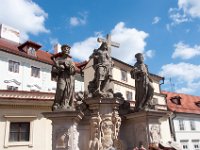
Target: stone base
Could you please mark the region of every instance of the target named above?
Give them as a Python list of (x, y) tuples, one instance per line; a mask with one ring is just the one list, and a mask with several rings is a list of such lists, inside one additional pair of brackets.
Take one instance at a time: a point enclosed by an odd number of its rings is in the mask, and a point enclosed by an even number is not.
[(79, 150), (78, 142), (79, 140), (79, 133), (77, 129), (78, 124), (81, 119), (82, 119), (83, 115), (83, 113), (75, 111), (58, 111), (56, 112), (44, 112), (43, 115), (47, 118), (51, 120), (52, 120), (52, 130), (53, 128), (52, 135), (52, 150)]
[[(133, 150), (134, 147), (139, 147), (142, 145), (148, 149), (148, 145), (152, 143), (158, 144), (162, 140), (162, 136), (165, 138), (161, 133), (161, 120), (165, 120), (168, 112), (166, 111), (151, 111), (132, 113), (125, 111), (119, 117), (119, 106), (125, 102), (120, 99), (109, 98), (105, 99), (99, 98), (89, 98), (84, 101), (84, 109), (77, 111), (73, 110), (65, 111), (47, 112), (43, 113), (44, 116), (52, 121), (53, 130), (52, 133), (52, 150), (112, 150)], [(169, 135), (170, 131), (166, 129)], [(164, 126), (165, 131), (166, 126)]]
[(122, 100), (113, 98), (99, 98), (93, 99), (95, 98), (91, 99), (86, 99), (85, 102), (89, 107), (91, 111), (90, 126), (91, 127), (90, 134), (90, 139), (89, 150), (112, 150), (110, 149), (117, 150), (123, 150), (122, 144), (118, 136), (121, 124), (121, 117), (119, 117), (118, 110), (119, 112), (119, 107), (122, 103)]
[[(120, 138), (123, 139), (124, 144), (125, 142), (126, 148), (127, 150), (131, 150), (136, 147), (139, 147), (144, 146), (147, 150), (150, 143), (151, 144), (156, 144), (156, 145), (162, 140), (161, 131), (161, 124), (160, 120), (166, 116), (168, 112), (166, 111), (158, 111), (150, 110), (152, 111), (147, 111), (131, 113), (124, 116), (124, 118), (122, 121), (122, 123), (120, 133)], [(170, 136), (170, 131), (169, 134)]]

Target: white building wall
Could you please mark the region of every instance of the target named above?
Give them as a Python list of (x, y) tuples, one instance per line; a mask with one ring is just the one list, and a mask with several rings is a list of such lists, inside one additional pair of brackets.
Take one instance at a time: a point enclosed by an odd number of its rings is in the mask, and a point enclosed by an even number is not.
[[(0, 128), (2, 132), (1, 131), (0, 138), (0, 149), (3, 150), (51, 150), (52, 148), (51, 142), (52, 132), (52, 128), (51, 121), (43, 117), (41, 114), (43, 112), (49, 111), (49, 108), (45, 108), (43, 107), (39, 108), (35, 107), (30, 108), (22, 107), (21, 108), (16, 106), (17, 107), (7, 107), (1, 108), (0, 115)], [(32, 115), (34, 117), (30, 119), (32, 120), (31, 127), (32, 133), (32, 138), (31, 143), (27, 144), (23, 142), (18, 142), (12, 143), (5, 139), (8, 138), (9, 131), (8, 121), (9, 122), (21, 122), (29, 120)], [(13, 117), (8, 117), (11, 116)]]
[[(200, 148), (200, 117), (195, 116), (191, 114), (190, 116), (179, 116), (174, 119), (174, 123), (175, 131), (176, 141), (179, 143), (184, 144), (182, 143), (188, 144), (188, 150), (197, 150), (195, 149), (194, 148), (194, 142), (192, 141), (199, 141), (199, 150)], [(183, 120), (184, 126), (184, 130), (180, 130), (179, 125), (179, 120)], [(195, 128), (196, 128), (195, 130), (191, 130), (190, 122), (192, 119), (195, 123)]]
[(94, 76), (94, 69), (92, 68), (93, 60), (90, 60), (86, 66), (84, 70), (84, 87), (85, 91), (88, 91), (88, 86), (89, 82), (93, 80)]
[[(0, 89), (7, 89), (7, 85), (10, 85), (18, 87), (18, 90), (28, 91), (33, 90), (45, 92), (55, 92), (56, 84), (55, 82), (51, 80), (51, 65), (47, 64), (37, 61), (29, 59), (15, 55), (0, 51), (0, 67), (2, 71), (1, 70), (0, 79)], [(11, 60), (21, 63), (20, 64), (19, 69), (19, 73), (10, 72), (8, 69), (9, 65), (8, 61)], [(39, 78), (31, 76), (31, 66), (33, 66), (39, 68), (40, 68), (40, 76)], [(20, 83), (20, 85), (17, 85), (15, 82), (5, 83), (6, 80), (9, 81), (13, 80), (14, 79)]]
[(167, 143), (169, 140), (170, 142), (172, 138), (171, 137), (170, 126), (169, 121), (167, 116), (163, 121), (160, 122), (161, 136), (162, 142)]
[(132, 92), (132, 100), (135, 100), (135, 90), (131, 89), (132, 88), (125, 87), (121, 85), (117, 84), (114, 84), (114, 93), (120, 92), (123, 96), (125, 99), (126, 101), (126, 93), (127, 91)]
[[(134, 101), (135, 99), (135, 88), (134, 90), (135, 85), (135, 81), (131, 76), (129, 71), (127, 71), (127, 81), (123, 81), (121, 78), (121, 69), (124, 69), (122, 68), (117, 67), (119, 66), (114, 65), (114, 67), (112, 71), (113, 78), (114, 80), (119, 82), (119, 84), (114, 82), (114, 86), (113, 84), (114, 89), (114, 93), (121, 92), (124, 98), (126, 99), (126, 91), (128, 91), (132, 92), (132, 95)], [(89, 82), (93, 80), (94, 76), (94, 69), (92, 68), (93, 62), (93, 60), (91, 59), (84, 70), (84, 86), (87, 91)], [(154, 92), (158, 94), (154, 94), (154, 98), (157, 99), (157, 104), (162, 105), (166, 105), (165, 97), (159, 95), (160, 93), (160, 87), (159, 83), (153, 82), (154, 90), (155, 88)]]
[(129, 85), (134, 86), (135, 84), (135, 80), (131, 78), (130, 72), (127, 72), (127, 81), (125, 81), (121, 80), (121, 69), (115, 66), (113, 69), (113, 79), (114, 79), (121, 82), (126, 84)]

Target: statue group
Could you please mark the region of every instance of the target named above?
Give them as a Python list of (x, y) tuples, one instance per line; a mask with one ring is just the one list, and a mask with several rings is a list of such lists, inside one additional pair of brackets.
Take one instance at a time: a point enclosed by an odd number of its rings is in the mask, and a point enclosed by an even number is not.
[[(88, 128), (88, 150), (122, 150), (124, 145), (123, 141), (118, 137), (121, 129), (122, 120), (121, 116), (128, 114), (137, 115), (135, 112), (145, 111), (151, 109), (150, 104), (153, 97), (154, 90), (151, 77), (148, 71), (148, 67), (144, 62), (144, 57), (142, 53), (135, 54), (136, 62), (132, 67), (130, 74), (135, 81), (135, 104), (134, 112), (130, 109), (130, 105), (129, 101), (124, 100), (120, 93), (114, 93), (113, 89), (114, 85), (113, 72), (113, 68), (114, 64), (111, 55), (111, 46), (119, 47), (119, 44), (111, 41), (111, 37), (108, 35), (106, 39), (97, 39), (101, 43), (99, 47), (93, 50), (93, 53), (89, 56), (90, 60), (89, 67), (93, 67), (88, 70), (94, 70), (93, 78), (88, 84), (88, 89), (83, 93), (75, 93), (75, 74), (83, 72), (79, 64), (75, 63), (70, 55), (70, 51), (71, 47), (68, 45), (62, 45), (60, 53), (52, 55), (53, 64), (52, 69), (52, 76), (57, 82), (57, 87), (54, 102), (52, 106), (52, 111), (59, 111), (51, 114), (57, 115), (61, 113), (66, 115), (66, 120), (60, 125), (61, 122), (54, 122), (59, 128), (64, 126), (67, 130), (69, 126), (74, 123), (71, 120), (72, 114), (78, 121), (72, 126), (73, 131), (78, 130), (75, 132), (79, 133), (78, 129), (75, 129), (75, 125), (77, 127), (79, 119), (77, 119), (79, 117), (84, 120), (85, 118), (77, 114), (81, 114), (87, 118)], [(157, 141), (159, 138), (159, 132), (156, 127), (152, 127), (151, 134), (152, 141)], [(72, 142), (76, 142), (79, 140), (74, 140), (73, 137), (78, 137), (75, 133), (71, 133), (71, 138), (69, 135), (68, 140)], [(140, 131), (137, 136), (146, 131), (137, 130), (135, 131)], [(145, 141), (146, 134), (145, 137), (141, 136), (140, 140)], [(54, 137), (57, 137), (57, 133), (55, 132)], [(79, 98), (83, 101), (77, 102)], [(79, 134), (83, 137), (86, 135), (81, 135), (81, 130)], [(63, 141), (63, 136), (59, 138)], [(67, 135), (64, 131), (63, 135)], [(139, 122), (138, 126), (141, 126)], [(134, 137), (131, 134), (130, 137)]]
[[(73, 103), (74, 97), (74, 76), (76, 72), (80, 72), (80, 68), (77, 67), (73, 61), (71, 56), (69, 55), (70, 51), (70, 46), (66, 45), (62, 45), (61, 50), (63, 51), (52, 56), (52, 61), (53, 59), (54, 64), (52, 68), (52, 76), (57, 82), (57, 86), (54, 103), (52, 107), (52, 111), (59, 110), (63, 110), (74, 109)], [(110, 50), (112, 45), (113, 46), (111, 41), (108, 37), (107, 40), (101, 41), (102, 42), (99, 48), (94, 50), (89, 59), (93, 59), (94, 79), (89, 82), (88, 89), (87, 97), (113, 98), (113, 90), (111, 86), (112, 78), (112, 74), (113, 64)], [(135, 56), (137, 62), (136, 62), (131, 71), (131, 76), (135, 81), (135, 112), (146, 110), (150, 107), (150, 102), (153, 97), (154, 89), (152, 84), (153, 80), (151, 78), (149, 74), (147, 65), (144, 62), (144, 58), (142, 53), (137, 53)]]

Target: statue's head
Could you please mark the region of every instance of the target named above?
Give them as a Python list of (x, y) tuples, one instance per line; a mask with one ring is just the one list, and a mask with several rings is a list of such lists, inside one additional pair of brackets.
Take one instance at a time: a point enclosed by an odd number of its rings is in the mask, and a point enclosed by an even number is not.
[(67, 54), (71, 53), (70, 52), (71, 47), (69, 45), (65, 44), (61, 46), (62, 53)]
[(137, 53), (136, 55), (135, 53), (135, 57), (137, 61), (137, 62), (142, 63), (144, 62), (144, 58), (142, 53)]
[(108, 46), (106, 42), (103, 42), (100, 47), (99, 49), (106, 50), (104, 49), (108, 50)]

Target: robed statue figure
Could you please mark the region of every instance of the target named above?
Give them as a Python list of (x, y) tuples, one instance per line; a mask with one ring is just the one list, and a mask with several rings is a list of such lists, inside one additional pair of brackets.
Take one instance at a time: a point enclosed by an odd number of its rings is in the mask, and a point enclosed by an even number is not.
[(53, 111), (58, 110), (64, 110), (68, 109), (73, 108), (74, 90), (74, 83), (75, 85), (74, 76), (76, 71), (76, 67), (69, 54), (70, 52), (70, 46), (66, 45), (62, 45), (61, 48), (62, 52), (56, 54), (51, 57), (52, 61), (53, 59), (54, 64), (52, 68), (52, 77), (57, 80), (57, 86), (54, 103), (52, 107), (52, 109)]
[(149, 104), (153, 97), (154, 92), (154, 88), (152, 84), (153, 81), (152, 80), (149, 75), (148, 68), (149, 67), (145, 64), (144, 63), (144, 58), (142, 54), (141, 53), (137, 53), (135, 56), (135, 57), (137, 61), (134, 65), (131, 71), (131, 76), (134, 80), (135, 78), (135, 88), (136, 92), (135, 97), (135, 112), (141, 111), (142, 110), (147, 110), (149, 107), (150, 109), (150, 104)]

